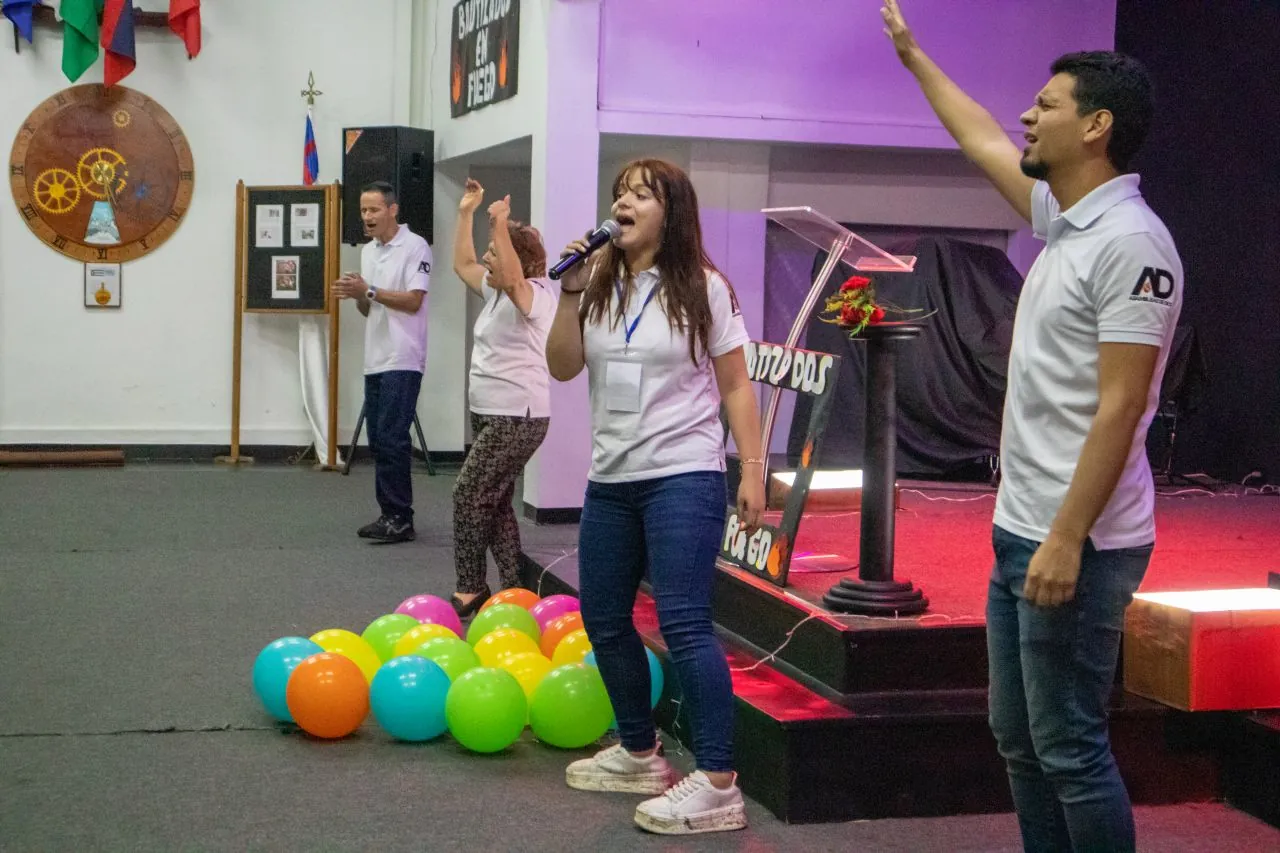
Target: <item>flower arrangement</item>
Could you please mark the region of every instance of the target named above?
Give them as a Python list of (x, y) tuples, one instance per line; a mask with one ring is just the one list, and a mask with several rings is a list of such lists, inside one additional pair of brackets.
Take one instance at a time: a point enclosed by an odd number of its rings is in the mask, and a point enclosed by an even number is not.
[(886, 309), (901, 313), (916, 309), (904, 309), (877, 301), (873, 283), (869, 278), (853, 275), (842, 284), (837, 293), (827, 298), (821, 321), (836, 324), (847, 330), (851, 338), (857, 336), (869, 326), (882, 324), (886, 315)]

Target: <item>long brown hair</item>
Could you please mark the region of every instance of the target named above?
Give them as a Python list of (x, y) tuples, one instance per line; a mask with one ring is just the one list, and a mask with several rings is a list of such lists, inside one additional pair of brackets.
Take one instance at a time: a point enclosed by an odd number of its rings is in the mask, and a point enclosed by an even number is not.
[[(646, 158), (631, 162), (620, 170), (613, 184), (613, 196), (615, 200), (626, 191), (628, 176), (636, 174), (664, 207), (664, 218), (655, 264), (661, 272), (660, 292), (656, 298), (663, 306), (671, 328), (688, 333), (690, 358), (697, 364), (699, 351), (708, 352), (712, 320), (708, 294), (707, 273), (719, 273), (707, 255), (703, 245), (696, 192), (687, 174), (677, 166), (665, 160)], [(611, 243), (601, 249), (583, 296), (581, 318), (595, 323), (611, 313), (611, 324), (616, 325), (627, 306), (631, 290), (624, 289), (621, 304), (614, 306), (614, 281), (629, 282), (633, 276), (626, 266), (623, 252)]]

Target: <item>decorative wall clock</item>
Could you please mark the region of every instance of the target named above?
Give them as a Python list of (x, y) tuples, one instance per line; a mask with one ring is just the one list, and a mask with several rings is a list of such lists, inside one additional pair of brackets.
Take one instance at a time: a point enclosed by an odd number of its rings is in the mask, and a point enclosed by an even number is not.
[(78, 261), (119, 262), (134, 260), (159, 247), (175, 231), (188, 209), (194, 185), (193, 157), (182, 130), (166, 110), (147, 96), (126, 87), (91, 84), (72, 87), (55, 94), (34, 110), (19, 129), (10, 155), (9, 172), (14, 200), (32, 232), (57, 251)]

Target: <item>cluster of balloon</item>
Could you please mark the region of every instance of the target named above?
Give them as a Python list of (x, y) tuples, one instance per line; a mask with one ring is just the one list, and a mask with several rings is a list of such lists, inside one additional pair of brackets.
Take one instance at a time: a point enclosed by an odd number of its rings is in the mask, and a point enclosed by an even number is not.
[[(371, 712), (379, 725), (395, 739), (413, 742), (432, 740), (448, 732), (461, 745), (480, 754), (501, 751), (516, 741), (527, 725), (539, 741), (562, 748), (579, 748), (602, 738), (615, 720), (582, 620), (577, 599), (560, 594), (542, 598), (526, 589), (507, 589), (488, 598), (465, 631), (450, 603), (434, 595), (417, 595), (403, 601), (393, 612), (374, 619), (360, 635), (342, 628), (325, 629), (309, 637), (291, 636), (275, 640), (261, 650), (253, 666), (253, 687), (268, 714), (319, 738), (342, 738), (358, 730)], [(653, 705), (662, 691), (661, 669), (649, 651)]]

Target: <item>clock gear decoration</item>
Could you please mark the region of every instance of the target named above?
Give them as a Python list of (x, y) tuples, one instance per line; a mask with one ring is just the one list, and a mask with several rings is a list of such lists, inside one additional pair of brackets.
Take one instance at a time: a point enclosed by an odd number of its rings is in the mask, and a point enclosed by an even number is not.
[(141, 92), (118, 85), (108, 88), (96, 83), (63, 89), (40, 104), (20, 126), (10, 154), (9, 175), (14, 201), (31, 231), (54, 250), (76, 260), (114, 263), (134, 260), (158, 248), (181, 224), (192, 199), (195, 174), (192, 153), (180, 126), (162, 106)]

